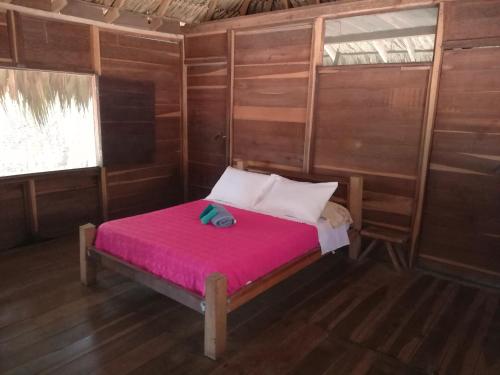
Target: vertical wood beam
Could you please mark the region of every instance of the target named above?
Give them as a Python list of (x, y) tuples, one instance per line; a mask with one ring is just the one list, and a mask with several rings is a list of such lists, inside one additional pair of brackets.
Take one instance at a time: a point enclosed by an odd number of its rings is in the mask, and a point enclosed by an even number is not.
[(188, 141), (188, 114), (187, 91), (187, 66), (185, 63), (185, 42), (183, 39), (179, 44), (181, 52), (181, 59), (180, 63), (181, 67), (181, 84), (180, 91), (181, 99), (180, 97), (181, 105), (181, 134), (182, 144), (181, 157), (182, 163), (181, 167), (183, 186), (183, 197), (185, 202), (187, 202), (189, 198), (189, 164)]
[(362, 220), (363, 198), (363, 178), (359, 176), (351, 176), (349, 181), (348, 202), (348, 208), (351, 214), (353, 221), (352, 227), (355, 233), (351, 241), (349, 248), (349, 257), (352, 259), (358, 259), (361, 251), (361, 237), (360, 232), (362, 228)]
[(31, 234), (34, 238), (38, 237), (39, 233), (38, 206), (37, 208), (36, 188), (35, 180), (31, 177), (25, 184), (25, 199), (26, 203), (30, 229)]
[(7, 22), (9, 41), (10, 48), (12, 60), (14, 65), (17, 65), (19, 62), (18, 39), (17, 41), (16, 19), (14, 11), (8, 9), (7, 14)]
[(307, 114), (305, 128), (304, 153), (303, 158), (303, 170), (306, 174), (310, 172), (312, 164), (312, 160), (314, 136), (314, 116), (316, 96), (317, 66), (321, 64), (323, 53), (324, 23), (324, 18), (319, 17), (315, 19), (313, 26), (311, 45), (308, 91), (307, 104)]
[(108, 199), (107, 176), (107, 172), (105, 167), (101, 167), (100, 170), (100, 179), (99, 183), (100, 189), (101, 211), (102, 220), (107, 221), (109, 217), (109, 206)]
[(226, 345), (227, 325), (227, 281), (224, 275), (218, 273), (214, 273), (206, 278), (205, 305), (205, 329), (204, 352), (206, 356), (214, 360), (220, 357), (225, 350)]
[(244, 0), (240, 7), (239, 12), (240, 16), (246, 15), (248, 11), (248, 10), (251, 0)]
[(234, 52), (235, 34), (234, 30), (228, 30), (228, 47), (227, 70), (227, 112), (226, 139), (226, 153), (227, 165), (232, 165), (234, 140), (233, 132), (234, 88)]
[(85, 286), (89, 286), (96, 283), (97, 266), (96, 261), (88, 256), (88, 250), (93, 244), (95, 237), (96, 231), (96, 227), (91, 224), (86, 224), (79, 227), (80, 267), (80, 275), (81, 281)]
[(92, 64), (95, 74), (101, 75), (102, 71), (101, 66), (100, 40), (99, 28), (93, 24), (90, 28), (91, 38), (91, 48)]
[(443, 55), (443, 49), (442, 49), (444, 29), (444, 16), (446, 9), (445, 3), (440, 3), (439, 6), (436, 34), (434, 60), (431, 72), (429, 88), (427, 98), (425, 118), (425, 122), (421, 138), (420, 155), (415, 203), (415, 214), (412, 228), (411, 251), (410, 249), (409, 268), (413, 267), (417, 253), (418, 238), (420, 233), (422, 220), (422, 215), (431, 150), (433, 133), (437, 109), (437, 105), (441, 70)]

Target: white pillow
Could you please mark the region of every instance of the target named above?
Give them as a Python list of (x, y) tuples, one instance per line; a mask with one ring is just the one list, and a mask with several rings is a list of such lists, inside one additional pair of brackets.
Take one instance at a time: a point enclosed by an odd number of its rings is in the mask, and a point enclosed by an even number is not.
[(289, 180), (280, 176), (274, 175), (276, 179), (269, 190), (256, 205), (254, 209), (276, 216), (287, 217), (311, 224), (315, 224), (319, 219), (326, 204), (334, 193), (338, 186), (337, 182), (318, 183), (300, 182)]
[(220, 202), (246, 209), (251, 209), (267, 191), (274, 181), (275, 177), (270, 175), (250, 172), (245, 171), (230, 167), (227, 167), (225, 171), (215, 185), (209, 195), (206, 199)]

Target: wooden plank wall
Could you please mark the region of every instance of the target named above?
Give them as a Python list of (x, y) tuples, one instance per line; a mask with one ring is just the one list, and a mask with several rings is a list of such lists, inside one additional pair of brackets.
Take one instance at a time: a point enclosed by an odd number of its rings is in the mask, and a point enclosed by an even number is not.
[(437, 112), (423, 220), (420, 247), (421, 262), (424, 266), (469, 278), (474, 278), (485, 282), (499, 284), (500, 270), (500, 67), (500, 14), (500, 1), (480, 1), (473, 3), (458, 3), (449, 5), (446, 13), (444, 52)]
[[(166, 41), (156, 40), (136, 35), (101, 30), (99, 34), (100, 40), (100, 64), (102, 77), (126, 81), (140, 81), (154, 86), (155, 108), (154, 132), (155, 136), (154, 154), (151, 162), (141, 163), (132, 161), (107, 166), (109, 218), (116, 218), (158, 209), (180, 202), (182, 197), (181, 168), (181, 103), (180, 99), (181, 85), (181, 48), (178, 41)], [(119, 112), (115, 112), (115, 120), (119, 123), (124, 121)]]
[(228, 37), (226, 32), (199, 37), (195, 36), (185, 38), (185, 59), (187, 78), (187, 117), (188, 151), (189, 158), (188, 167), (188, 199), (198, 199), (207, 196), (213, 186), (227, 165), (227, 144), (229, 135), (227, 110), (229, 105), (227, 101), (229, 89), (228, 66)]
[(281, 26), (272, 28), (256, 29), (235, 32), (234, 55), (233, 158), (245, 159), (251, 164), (261, 165), (293, 170), (302, 170), (304, 166), (304, 147), (307, 116), (307, 106), (312, 34), (312, 24), (305, 24)]
[(34, 240), (52, 238), (73, 232), (83, 223), (90, 222), (101, 222), (101, 201), (100, 176), (99, 167), (79, 170), (54, 172), (20, 176), (6, 177), (0, 178), (0, 224), (2, 228), (0, 239), (0, 249), (5, 249), (24, 244)]
[[(374, 223), (407, 231), (413, 228), (417, 208), (415, 200), (424, 193), (424, 210), (420, 244), (420, 265), (477, 280), (487, 276), (497, 284), (500, 276), (499, 211), (499, 153), (498, 104), (500, 47), (500, 21), (500, 0), (444, 0), (444, 56), (436, 123), (433, 131), (433, 113), (428, 115), (430, 133), (433, 137), (428, 184), (426, 191), (420, 190), (419, 160), (423, 160), (421, 140), (427, 101), (436, 99), (428, 96), (429, 67), (404, 69), (397, 67), (320, 68), (317, 78), (316, 105), (312, 133), (311, 171), (317, 173), (361, 172), (365, 177), (364, 223)], [(261, 166), (275, 166), (294, 170), (303, 167), (305, 90), (313, 69), (309, 69), (311, 33), (307, 25), (296, 34), (293, 23), (302, 22), (291, 14), (288, 18), (275, 16), (277, 25), (273, 25), (268, 15), (197, 26), (191, 30), (197, 37), (197, 50), (209, 48), (201, 41), (209, 39), (209, 33), (233, 32), (235, 36), (234, 49), (234, 80), (228, 84), (234, 88), (232, 157), (245, 159)], [(337, 9), (347, 15), (366, 12), (399, 10), (413, 4), (392, 4), (376, 1), (331, 5), (331, 10)], [(312, 25), (314, 19), (303, 16)], [(197, 101), (197, 106), (203, 106), (204, 101)], [(336, 14), (320, 14), (326, 18)]]
[(377, 67), (359, 67), (323, 68), (319, 70), (318, 83), (313, 161), (313, 172), (321, 174), (361, 174), (364, 178), (364, 208), (363, 217), (365, 224), (372, 224), (394, 228), (409, 232), (411, 227), (413, 215), (422, 127), (424, 118), (429, 72), (429, 66), (419, 66), (412, 68), (386, 65)]
[[(102, 70), (106, 77), (132, 79), (154, 88), (154, 140), (152, 160), (141, 164), (112, 166), (108, 179), (110, 217), (116, 217), (161, 208), (179, 202), (182, 197), (180, 171), (180, 102), (181, 68), (180, 47), (179, 42), (169, 43), (136, 36), (120, 35), (103, 31), (99, 32), (87, 25), (45, 19), (9, 12), (0, 12), (0, 65), (71, 72), (98, 73)], [(109, 202), (101, 202), (99, 169), (71, 171), (45, 173), (34, 177), (26, 176), (0, 179), (0, 250), (24, 244), (34, 240), (55, 237), (76, 231), (79, 225), (90, 221), (98, 223), (101, 219), (101, 206)], [(105, 48), (99, 48), (99, 33)]]
[(15, 15), (16, 43), (19, 56), (19, 62), (21, 66), (36, 69), (44, 69), (64, 71), (86, 72), (93, 73), (93, 67), (91, 53), (91, 41), (90, 26), (87, 25), (47, 20), (17, 13)]

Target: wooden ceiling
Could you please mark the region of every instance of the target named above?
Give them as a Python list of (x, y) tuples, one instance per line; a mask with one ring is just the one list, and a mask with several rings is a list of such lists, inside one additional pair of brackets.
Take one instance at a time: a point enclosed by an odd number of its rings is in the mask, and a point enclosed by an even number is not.
[[(180, 24), (196, 24), (216, 20), (224, 19), (252, 14), (282, 10), (336, 1), (332, 0), (0, 0), (0, 3), (4, 3), (94, 20), (119, 25), (164, 32), (176, 32)], [(338, 1), (351, 1), (353, 0), (336, 0)]]

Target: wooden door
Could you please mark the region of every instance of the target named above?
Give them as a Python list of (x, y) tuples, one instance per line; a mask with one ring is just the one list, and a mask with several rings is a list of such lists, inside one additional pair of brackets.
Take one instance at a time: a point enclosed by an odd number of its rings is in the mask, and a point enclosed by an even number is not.
[(229, 133), (228, 129), (227, 102), (229, 88), (228, 79), (227, 45), (228, 41), (226, 33), (195, 37), (186, 37), (187, 91), (187, 121), (188, 143), (188, 199), (192, 200), (206, 197), (228, 164)]

